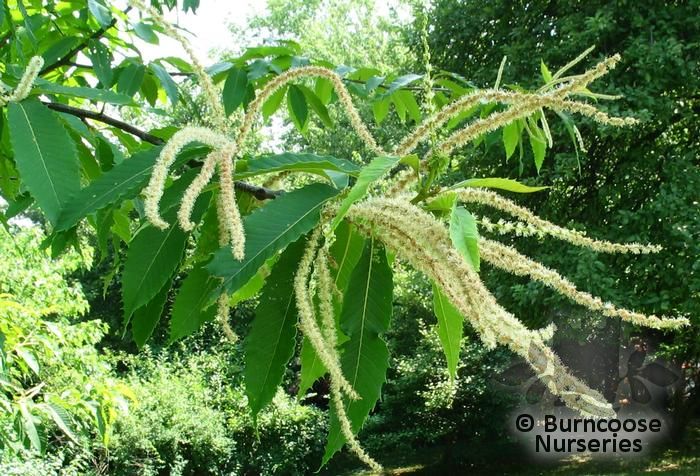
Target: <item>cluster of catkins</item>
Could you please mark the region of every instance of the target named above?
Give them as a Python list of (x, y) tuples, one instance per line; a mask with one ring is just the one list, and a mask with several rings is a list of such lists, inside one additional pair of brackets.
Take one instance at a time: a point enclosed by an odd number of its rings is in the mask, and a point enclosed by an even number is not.
[[(235, 161), (242, 150), (265, 101), (288, 83), (310, 77), (321, 77), (330, 81), (352, 127), (372, 154), (404, 156), (414, 151), (420, 143), (430, 140), (431, 146), (423, 161), (437, 154), (448, 156), (456, 149), (484, 134), (548, 108), (555, 111), (581, 114), (603, 124), (626, 126), (636, 123), (635, 119), (611, 117), (589, 104), (572, 99), (591, 83), (614, 67), (619, 60), (617, 55), (606, 59), (584, 74), (563, 77), (563, 73), (582, 59), (589, 50), (561, 69), (547, 87), (535, 93), (501, 90), (498, 81), (493, 89), (478, 90), (461, 97), (428, 117), (389, 153), (379, 146), (362, 120), (341, 77), (327, 68), (315, 66), (293, 68), (270, 80), (247, 107), (241, 125), (230, 139), (227, 122), (217, 90), (183, 37), (156, 12), (139, 1), (133, 2), (164, 27), (164, 31), (180, 41), (191, 58), (196, 76), (209, 103), (210, 120), (217, 128), (186, 127), (173, 135), (162, 150), (145, 193), (145, 214), (153, 225), (162, 228), (169, 226), (158, 213), (169, 169), (184, 146), (195, 141), (212, 147), (198, 174), (185, 193), (178, 214), (179, 225), (187, 231), (195, 227), (190, 218), (196, 198), (219, 169), (219, 190), (217, 206), (221, 245), (230, 245), (235, 258), (244, 259), (245, 237), (233, 190)], [(454, 247), (444, 223), (412, 202), (407, 191), (419, 179), (413, 170), (396, 174), (390, 192), (384, 197), (372, 197), (352, 205), (345, 218), (360, 231), (381, 241), (400, 258), (431, 278), (478, 333), (486, 346), (504, 345), (527, 360), (547, 388), (571, 407), (588, 416), (607, 417), (615, 415), (613, 409), (600, 394), (573, 376), (547, 344), (554, 331), (553, 326), (538, 330), (527, 329), (519, 320), (499, 305), (472, 267)], [(332, 299), (335, 291), (329, 265), (328, 238), (322, 231), (334, 213), (332, 204), (323, 215), (322, 222), (310, 236), (296, 275), (295, 289), (300, 329), (309, 340), (330, 374), (331, 394), (342, 432), (351, 451), (377, 472), (382, 468), (360, 447), (345, 412), (344, 399), (359, 398), (341, 370)], [(621, 309), (579, 290), (556, 272), (495, 241), (479, 239), (481, 257), (496, 267), (540, 281), (580, 304), (610, 317), (617, 317), (636, 324), (662, 329), (674, 328), (688, 323), (684, 318), (663, 318)], [(492, 192), (480, 189), (463, 189), (452, 193), (462, 202), (491, 206), (520, 220), (516, 223), (481, 221), (485, 230), (553, 237), (601, 252), (620, 253), (646, 253), (658, 251), (658, 247), (638, 244), (619, 244), (591, 239), (583, 233), (562, 228), (539, 218), (526, 209)], [(494, 102), (506, 105), (505, 109), (475, 120), (437, 142), (434, 132), (456, 116), (478, 104)], [(223, 295), (219, 302), (221, 314), (228, 315), (228, 296)], [(543, 119), (543, 129), (547, 140), (551, 142), (551, 134)]]

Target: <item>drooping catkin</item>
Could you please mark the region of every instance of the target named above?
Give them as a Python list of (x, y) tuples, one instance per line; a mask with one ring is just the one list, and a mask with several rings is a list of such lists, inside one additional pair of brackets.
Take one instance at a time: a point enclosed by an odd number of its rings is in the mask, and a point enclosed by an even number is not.
[(0, 106), (4, 105), (11, 102), (19, 102), (25, 99), (30, 93), (34, 82), (38, 76), (44, 64), (44, 59), (40, 56), (34, 56), (29, 61), (17, 85), (11, 93), (7, 94), (0, 94)]
[(488, 206), (504, 212), (516, 217), (542, 233), (568, 242), (578, 246), (585, 247), (599, 252), (610, 253), (626, 253), (639, 254), (654, 253), (660, 251), (661, 247), (657, 245), (648, 245), (635, 243), (623, 244), (589, 238), (582, 232), (561, 227), (538, 217), (529, 210), (491, 191), (478, 188), (467, 188), (456, 191), (457, 196), (460, 201), (470, 203), (475, 203)]
[(573, 301), (594, 311), (599, 312), (608, 317), (616, 317), (628, 322), (638, 325), (658, 329), (673, 329), (688, 325), (689, 321), (685, 318), (664, 318), (653, 315), (646, 315), (617, 307), (585, 292), (580, 291), (569, 281), (561, 276), (557, 272), (542, 265), (519, 253), (514, 249), (497, 242), (482, 238), (479, 242), (480, 255), (483, 260), (501, 269), (520, 276), (529, 276), (566, 296)]

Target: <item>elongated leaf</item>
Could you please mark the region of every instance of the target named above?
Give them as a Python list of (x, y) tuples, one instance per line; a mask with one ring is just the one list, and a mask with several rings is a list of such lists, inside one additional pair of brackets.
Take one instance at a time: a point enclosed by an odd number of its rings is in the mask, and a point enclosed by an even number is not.
[(168, 98), (173, 105), (176, 104), (179, 98), (179, 93), (177, 85), (171, 76), (164, 67), (157, 63), (151, 63), (149, 67), (159, 80)]
[(294, 354), (297, 316), (294, 288), (294, 277), (305, 246), (305, 240), (301, 239), (289, 246), (282, 254), (262, 292), (245, 346), (245, 361), (244, 378), (249, 404), (255, 417), (272, 399), (283, 378), (286, 365)]
[(308, 108), (305, 96), (299, 87), (291, 85), (288, 90), (287, 96), (289, 113), (292, 120), (298, 130), (302, 132), (305, 130), (308, 118)]
[(262, 111), (263, 117), (266, 120), (274, 114), (279, 108), (284, 98), (288, 87), (284, 86), (271, 95), (264, 103), (262, 107)]
[(21, 419), (21, 424), (29, 440), (31, 448), (40, 452), (42, 451), (42, 445), (40, 436), (34, 420), (34, 416), (30, 411), (27, 405), (27, 399), (20, 399), (18, 403), (20, 409)]
[[(161, 230), (149, 225), (144, 227), (133, 239), (130, 243), (122, 275), (122, 289), (125, 323), (128, 323), (134, 311), (140, 307), (146, 304), (158, 294), (177, 268), (184, 250), (188, 234), (180, 229), (178, 223), (173, 223), (167, 230)], [(173, 205), (178, 203), (183, 191), (191, 182), (198, 170), (194, 169), (175, 182), (166, 192), (161, 202), (164, 210), (168, 210), (164, 215), (165, 219), (172, 223), (175, 217), (176, 211)], [(204, 212), (211, 198), (211, 194), (203, 194), (197, 200), (192, 215), (193, 221), (197, 221)]]
[(133, 63), (125, 67), (122, 71), (117, 82), (117, 90), (121, 93), (125, 94), (130, 97), (134, 95), (141, 87), (145, 73), (145, 66), (141, 64), (137, 64)]
[(218, 285), (218, 281), (210, 276), (206, 269), (199, 267), (192, 270), (182, 284), (174, 303), (171, 318), (169, 341), (173, 342), (189, 335), (198, 329), (203, 323), (214, 319), (216, 312), (216, 306), (207, 304), (208, 298)]
[(311, 108), (319, 117), (325, 127), (331, 128), (333, 124), (326, 107), (314, 92), (310, 89), (304, 86), (298, 86), (303, 92), (308, 104)]
[(335, 265), (332, 269), (334, 276), (335, 284), (339, 291), (344, 292), (350, 280), (351, 274), (361, 257), (365, 246), (365, 240), (363, 236), (356, 231), (347, 221), (343, 221), (335, 230), (336, 239), (331, 247), (330, 252)]
[(55, 94), (88, 99), (101, 102), (105, 102), (118, 105), (125, 105), (134, 103), (131, 96), (105, 89), (75, 86), (67, 86), (42, 80), (37, 82), (33, 91), (48, 94)]
[(246, 178), (262, 174), (290, 170), (302, 171), (314, 173), (322, 173), (325, 171), (333, 171), (342, 172), (351, 175), (358, 175), (360, 167), (355, 164), (344, 159), (340, 159), (330, 156), (323, 156), (307, 153), (281, 153), (283, 154), (268, 155), (252, 158), (249, 160), (242, 160), (237, 162), (236, 173), (236, 178)]
[(109, 49), (97, 40), (90, 40), (88, 43), (88, 50), (86, 53), (90, 59), (95, 73), (103, 87), (108, 88), (112, 86), (113, 78), (113, 71), (111, 65), (111, 57)]
[(257, 209), (243, 220), (246, 235), (245, 254), (243, 261), (234, 260), (229, 247), (225, 247), (216, 252), (212, 261), (206, 266), (212, 275), (224, 278), (222, 286), (231, 294), (247, 282), (270, 257), (312, 229), (319, 222), (321, 207), (339, 191), (327, 185), (316, 183), (285, 194)]
[(167, 280), (163, 287), (153, 299), (145, 305), (135, 310), (134, 314), (131, 321), (132, 332), (132, 336), (140, 350), (143, 347), (154, 331), (162, 315), (163, 311), (172, 283), (172, 278)]
[(495, 188), (520, 193), (529, 193), (541, 191), (550, 188), (547, 186), (528, 186), (514, 180), (501, 178), (475, 178), (460, 182), (450, 187), (451, 190), (455, 190), (463, 187), (478, 187)]
[(472, 266), (477, 271), (479, 271), (480, 263), (478, 245), (478, 233), (475, 219), (472, 214), (463, 207), (459, 206), (454, 206), (451, 214), (449, 231), (451, 239), (456, 248), (462, 255)]
[(388, 114), (391, 103), (391, 101), (387, 98), (378, 100), (373, 103), (372, 108), (375, 121), (378, 125), (381, 124)]
[[(86, 187), (75, 194), (66, 204), (56, 223), (56, 231), (64, 230), (72, 227), (82, 218), (108, 205), (123, 199), (134, 197), (144, 187), (150, 176), (157, 157), (160, 152), (161, 147), (155, 147), (147, 150), (138, 152), (128, 159), (118, 164), (92, 182)], [(193, 158), (205, 154), (205, 149), (201, 147), (187, 149), (179, 156), (174, 165), (176, 167)]]
[(396, 91), (405, 86), (406, 86), (422, 77), (422, 75), (412, 74), (408, 74), (399, 77), (393, 80), (389, 85), (388, 89), (384, 93), (381, 97), (385, 98), (392, 95)]
[(341, 204), (338, 211), (331, 224), (331, 229), (335, 229), (353, 204), (365, 196), (371, 184), (379, 179), (384, 175), (400, 161), (401, 157), (375, 157), (368, 165), (361, 169), (357, 181)]
[(503, 127), (502, 136), (503, 141), (506, 154), (506, 159), (508, 159), (512, 156), (516, 149), (519, 143), (521, 132), (521, 126), (518, 120), (510, 123)]
[(463, 334), (463, 318), (459, 312), (446, 297), (438, 287), (433, 282), (433, 306), (437, 321), (437, 333), (443, 349), (446, 358), (448, 371), (451, 379), (455, 380), (461, 345), (461, 341)]
[[(387, 260), (385, 251), (373, 239), (366, 246), (360, 261), (353, 272), (345, 296), (340, 322), (343, 329), (351, 338), (342, 346), (343, 352), (341, 358), (342, 370), (348, 381), (361, 398), (357, 400), (345, 399), (344, 404), (354, 434), (359, 431), (379, 398), (389, 364), (389, 354), (387, 346), (381, 336), (388, 329), (392, 313), (392, 296), (393, 290), (392, 273)], [(323, 460), (323, 465), (346, 443), (336, 415), (333, 411), (331, 415), (328, 440)]]
[(90, 12), (97, 20), (102, 27), (108, 27), (112, 21), (112, 17), (110, 9), (105, 5), (103, 1), (99, 0), (88, 0), (88, 8)]
[(79, 162), (75, 146), (58, 118), (42, 104), (35, 100), (27, 100), (20, 103), (10, 103), (8, 113), (10, 137), (15, 156), (15, 160), (23, 182), (51, 222), (55, 223), (60, 212), (70, 197), (80, 189)]
[(134, 31), (138, 37), (147, 42), (153, 44), (158, 44), (159, 42), (158, 37), (151, 26), (143, 22), (139, 22), (133, 25)]
[(71, 418), (64, 408), (52, 403), (42, 404), (43, 408), (62, 432), (74, 443), (78, 443), (78, 439), (70, 427), (71, 422)]
[(226, 114), (230, 114), (238, 108), (243, 102), (245, 98), (248, 86), (248, 81), (247, 74), (245, 71), (235, 67), (232, 67), (229, 71), (223, 90), (223, 103)]
[(327, 370), (318, 356), (308, 338), (304, 337), (302, 344), (300, 355), (300, 380), (299, 389), (297, 393), (297, 398), (302, 398), (317, 380), (326, 374)]

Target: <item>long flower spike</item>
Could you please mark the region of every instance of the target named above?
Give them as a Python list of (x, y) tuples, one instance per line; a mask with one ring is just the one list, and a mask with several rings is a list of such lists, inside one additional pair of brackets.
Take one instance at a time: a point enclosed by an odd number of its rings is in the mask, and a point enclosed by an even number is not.
[(624, 253), (643, 254), (659, 252), (662, 248), (657, 245), (647, 245), (635, 243), (625, 244), (614, 243), (603, 240), (597, 240), (590, 238), (581, 232), (564, 228), (542, 219), (535, 215), (529, 210), (494, 192), (478, 188), (466, 188), (456, 192), (458, 199), (463, 202), (475, 203), (491, 207), (507, 213), (525, 222), (544, 234), (566, 241), (575, 245), (588, 248), (598, 252), (611, 253)]
[(646, 315), (617, 307), (585, 292), (580, 291), (569, 281), (561, 276), (557, 272), (542, 265), (519, 253), (514, 249), (497, 242), (482, 238), (479, 241), (480, 255), (482, 259), (498, 268), (519, 276), (529, 276), (566, 296), (573, 301), (594, 311), (599, 312), (608, 317), (617, 317), (637, 325), (658, 329), (674, 329), (690, 324), (686, 318), (663, 318), (652, 315)]
[(30, 59), (24, 72), (17, 85), (9, 95), (0, 94), (0, 106), (11, 102), (19, 102), (25, 99), (31, 91), (34, 82), (38, 76), (44, 64), (44, 59), (40, 56), (35, 56)]

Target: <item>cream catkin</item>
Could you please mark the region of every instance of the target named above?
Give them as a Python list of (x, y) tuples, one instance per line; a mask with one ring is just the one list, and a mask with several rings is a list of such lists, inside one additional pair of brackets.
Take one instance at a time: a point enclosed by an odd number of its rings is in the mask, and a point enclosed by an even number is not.
[(4, 105), (11, 102), (19, 102), (25, 99), (30, 93), (34, 82), (37, 78), (44, 64), (44, 59), (40, 56), (34, 56), (29, 61), (17, 85), (11, 93), (7, 94), (0, 94), (0, 106)]
[(599, 252), (612, 253), (626, 253), (641, 254), (652, 253), (660, 251), (661, 247), (657, 245), (647, 245), (635, 243), (625, 244), (614, 243), (602, 240), (597, 240), (587, 237), (581, 232), (564, 228), (542, 219), (536, 216), (529, 210), (501, 196), (494, 192), (478, 188), (467, 188), (456, 191), (458, 199), (463, 202), (474, 203), (491, 207), (507, 213), (525, 222), (542, 233), (568, 242), (578, 246), (585, 247)]
[(690, 324), (686, 318), (664, 318), (653, 315), (647, 315), (615, 307), (610, 303), (604, 302), (599, 298), (578, 290), (571, 282), (561, 276), (557, 272), (542, 265), (517, 252), (515, 249), (494, 241), (482, 238), (479, 243), (480, 258), (496, 267), (520, 276), (529, 276), (566, 296), (573, 301), (594, 311), (599, 312), (608, 317), (617, 317), (637, 325), (658, 329), (674, 329)]
[(514, 317), (497, 304), (496, 300), (485, 288), (472, 268), (453, 248), (447, 231), (443, 225), (427, 213), (401, 200), (376, 198), (354, 205), (347, 216), (355, 222), (360, 230), (375, 234), (400, 257), (407, 260), (414, 267), (434, 280), (465, 318), (469, 319), (487, 346), (492, 347), (497, 344), (503, 344), (527, 360), (552, 393), (559, 396), (571, 407), (588, 416), (611, 416), (615, 413), (599, 393), (591, 389), (569, 373), (558, 358), (544, 342), (551, 331), (540, 332), (528, 330)]

